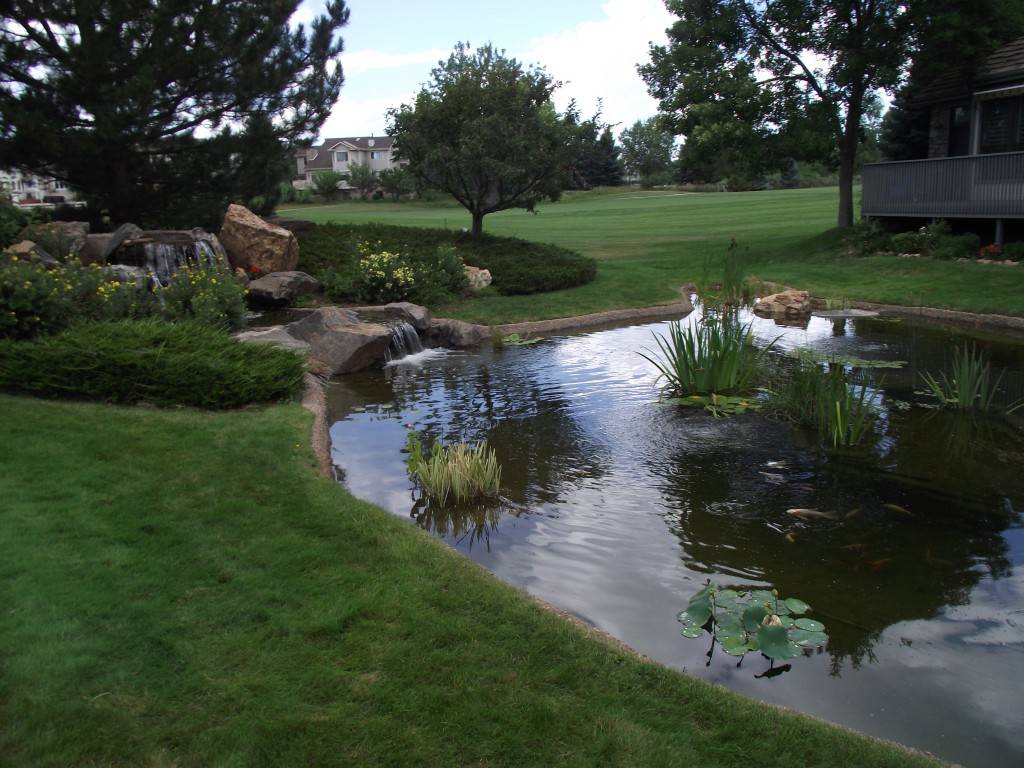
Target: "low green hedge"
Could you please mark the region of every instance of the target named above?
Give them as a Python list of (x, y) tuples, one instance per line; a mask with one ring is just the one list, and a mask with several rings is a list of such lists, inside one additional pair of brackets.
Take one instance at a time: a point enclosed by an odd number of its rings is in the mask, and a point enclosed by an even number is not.
[(131, 404), (144, 402), (160, 406), (183, 405), (217, 409), (285, 399), (295, 395), (303, 382), (304, 364), (299, 355), (269, 346), (241, 343), (224, 331), (196, 321), (173, 323), (157, 320), (82, 322), (56, 335), (27, 340), (0, 340), (0, 390), (49, 397), (70, 397)]
[[(574, 287), (590, 282), (596, 276), (596, 261), (559, 246), (485, 235), (476, 241), (464, 232), (374, 224), (352, 225), (326, 224), (303, 236), (300, 242), (300, 268), (321, 280), (331, 298), (338, 300), (368, 300), (359, 287), (360, 248), (400, 255), (419, 276), (413, 287), (402, 295), (376, 296), (376, 300), (405, 298), (426, 303), (439, 302), (464, 290), (464, 281), (450, 269), (452, 252), (465, 264), (490, 270), (495, 291), (506, 295), (538, 293)], [(418, 264), (429, 268), (417, 271)]]

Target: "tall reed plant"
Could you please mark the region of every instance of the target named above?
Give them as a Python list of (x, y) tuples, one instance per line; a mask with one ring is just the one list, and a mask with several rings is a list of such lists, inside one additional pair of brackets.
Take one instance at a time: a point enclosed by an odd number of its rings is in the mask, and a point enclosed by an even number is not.
[(730, 312), (706, 316), (697, 322), (685, 326), (680, 322), (671, 322), (667, 337), (654, 333), (657, 350), (646, 350), (638, 353), (659, 370), (659, 382), (663, 381), (665, 390), (673, 396), (716, 394), (748, 391), (755, 385), (763, 357), (775, 342), (759, 350), (753, 344), (752, 323), (742, 324)]
[(501, 470), (494, 452), (484, 441), (473, 445), (462, 443), (445, 446), (438, 441), (433, 444), (429, 453), (425, 454), (420, 436), (416, 431), (410, 431), (407, 440), (407, 467), (410, 475), (423, 490), (431, 502), (442, 507), (452, 504), (458, 504), (477, 499), (497, 496), (500, 486)]
[[(981, 350), (972, 344), (954, 348), (951, 368), (947, 371), (941, 371), (937, 377), (928, 372), (922, 374), (924, 393), (936, 401), (939, 407), (968, 411), (990, 412), (995, 406), (997, 393), (1004, 373), (994, 376), (990, 363)], [(1024, 406), (1024, 400), (1006, 407), (1006, 412), (1010, 413)]]
[(878, 412), (873, 404), (868, 379), (863, 373), (850, 377), (843, 365), (837, 362), (822, 363), (809, 356), (800, 356), (793, 365), (779, 371), (768, 391), (767, 410), (777, 416), (817, 431), (835, 447), (851, 447), (861, 444), (873, 431)]

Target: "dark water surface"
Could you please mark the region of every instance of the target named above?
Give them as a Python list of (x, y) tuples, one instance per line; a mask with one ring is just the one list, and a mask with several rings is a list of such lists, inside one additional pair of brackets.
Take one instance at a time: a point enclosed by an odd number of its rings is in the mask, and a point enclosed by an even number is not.
[[(841, 324), (814, 317), (807, 328), (785, 328), (757, 319), (755, 329), (760, 341), (779, 338), (780, 351), (803, 347), (871, 359), (907, 361), (899, 370), (872, 370), (882, 415), (871, 451), (839, 456), (822, 451), (813, 436), (753, 414), (718, 420), (700, 411), (658, 406), (653, 367), (635, 354), (668, 324), (628, 327), (549, 339), (535, 345), (476, 353), (438, 352), (380, 370), (342, 377), (329, 389), (334, 459), (352, 492), (430, 530), (499, 576), (607, 631), (649, 656), (752, 697), (787, 706), (972, 766), (1024, 765), (1024, 548), (1024, 444), (1020, 421), (968, 420), (922, 408), (914, 389), (919, 370), (939, 370), (962, 335), (918, 322), (857, 319)], [(769, 663), (751, 653), (741, 663), (717, 650), (708, 660), (709, 642), (681, 638), (675, 615), (709, 577), (719, 584), (768, 586), (808, 601), (831, 635), (827, 649), (793, 661), (790, 672), (758, 679)], [(403, 463), (408, 423), (431, 439), (490, 442), (503, 468), (501, 505), (456, 515), (418, 506)], [(1024, 345), (1012, 340), (974, 337), (1002, 370), (1009, 398), (1024, 396)], [(837, 520), (803, 521), (785, 513), (793, 507), (835, 512)]]

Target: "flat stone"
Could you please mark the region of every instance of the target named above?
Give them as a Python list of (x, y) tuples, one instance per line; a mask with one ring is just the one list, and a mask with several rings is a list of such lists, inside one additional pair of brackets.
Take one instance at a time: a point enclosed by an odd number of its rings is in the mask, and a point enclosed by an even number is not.
[(274, 272), (249, 282), (248, 286), (250, 302), (259, 305), (281, 305), (290, 303), (299, 296), (315, 294), (320, 291), (321, 285), (316, 279), (304, 272), (298, 271), (287, 271), (285, 272)]
[(14, 257), (20, 260), (27, 260), (36, 261), (51, 269), (60, 266), (60, 263), (36, 243), (30, 240), (23, 240), (9, 246), (4, 252), (9, 256)]
[(267, 344), (285, 349), (305, 355), (309, 354), (311, 349), (310, 344), (294, 337), (287, 330), (285, 326), (275, 326), (264, 329), (257, 329), (236, 334), (235, 338), (245, 343)]
[(424, 335), (424, 342), (431, 347), (442, 347), (460, 349), (477, 347), (483, 344), (491, 338), (491, 330), (486, 326), (476, 325), (453, 319), (434, 319)]
[(310, 370), (321, 375), (332, 376), (365, 369), (384, 360), (392, 338), (391, 329), (384, 324), (362, 322), (355, 312), (335, 307), (325, 307), (312, 312), (304, 318), (286, 326), (286, 331), (295, 338), (308, 343), (310, 347), (309, 362)]
[(838, 310), (816, 310), (811, 313), (815, 317), (831, 319), (843, 319), (873, 317), (878, 317), (880, 313), (876, 311), (859, 309), (842, 309)]
[(432, 320), (429, 310), (425, 307), (408, 302), (394, 302), (384, 305), (354, 307), (351, 311), (355, 312), (359, 317), (373, 321), (402, 321), (407, 322), (414, 327), (417, 331), (422, 333), (430, 328)]

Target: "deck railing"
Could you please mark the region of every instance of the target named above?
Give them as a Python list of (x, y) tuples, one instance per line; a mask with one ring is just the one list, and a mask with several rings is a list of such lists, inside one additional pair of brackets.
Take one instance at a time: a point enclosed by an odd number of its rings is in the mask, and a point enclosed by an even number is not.
[(1007, 153), (867, 164), (862, 171), (862, 214), (866, 216), (938, 218), (1024, 218), (1024, 152)]

